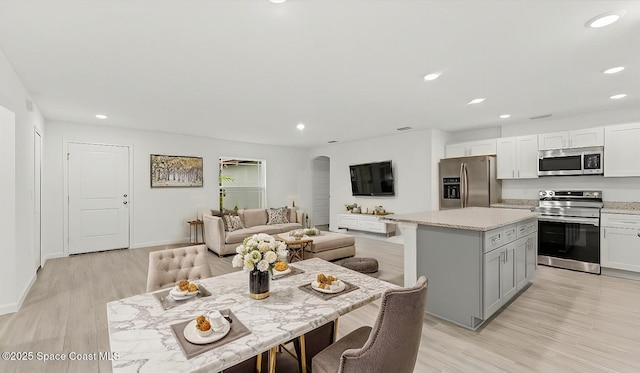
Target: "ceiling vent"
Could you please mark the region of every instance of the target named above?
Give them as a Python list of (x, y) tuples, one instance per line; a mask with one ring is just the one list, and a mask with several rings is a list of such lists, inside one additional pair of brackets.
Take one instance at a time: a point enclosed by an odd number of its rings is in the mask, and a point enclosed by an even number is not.
[(405, 131), (413, 129), (411, 128), (413, 127), (406, 126), (404, 127), (397, 128), (397, 131)]
[(337, 143), (339, 141), (335, 140), (331, 140), (327, 141), (329, 144)]
[(533, 116), (528, 119), (533, 120), (548, 118), (552, 116), (552, 114), (548, 113), (550, 114), (546, 114), (535, 116)]

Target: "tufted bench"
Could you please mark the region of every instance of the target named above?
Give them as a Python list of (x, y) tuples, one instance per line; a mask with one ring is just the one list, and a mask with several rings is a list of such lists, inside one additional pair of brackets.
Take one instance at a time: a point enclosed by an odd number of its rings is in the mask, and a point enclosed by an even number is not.
[(377, 260), (373, 258), (357, 258), (348, 258), (343, 260), (340, 264), (343, 267), (363, 273), (374, 273), (378, 271), (379, 266)]
[(355, 238), (346, 234), (322, 231), (320, 235), (310, 236), (304, 236), (313, 240), (313, 243), (305, 248), (304, 258), (307, 259), (317, 257), (328, 261), (355, 256)]

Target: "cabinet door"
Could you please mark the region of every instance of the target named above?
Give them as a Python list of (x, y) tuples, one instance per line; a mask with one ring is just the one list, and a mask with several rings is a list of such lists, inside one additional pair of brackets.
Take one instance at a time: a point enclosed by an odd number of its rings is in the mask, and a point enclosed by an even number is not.
[(466, 144), (450, 144), (445, 146), (445, 157), (448, 158), (462, 157), (466, 156), (467, 148)]
[(530, 282), (532, 280), (537, 269), (538, 244), (538, 240), (537, 233), (533, 233), (526, 237), (526, 274), (527, 282)]
[(500, 249), (496, 249), (483, 255), (483, 308), (484, 312), (483, 317), (485, 320), (502, 306), (501, 283), (501, 267), (505, 250)]
[(537, 178), (538, 162), (538, 135), (532, 135), (530, 136), (522, 136), (517, 138), (516, 147), (517, 175), (518, 178)]
[(501, 290), (503, 303), (516, 294), (517, 290), (516, 267), (516, 241), (504, 246), (504, 259), (501, 268)]
[(561, 149), (567, 147), (569, 138), (569, 133), (565, 131), (566, 132), (558, 132), (543, 134), (538, 135), (538, 140), (539, 150)]
[[(498, 179), (511, 179), (516, 178), (516, 140), (515, 136), (510, 138), (502, 138), (497, 140), (496, 147), (496, 170)], [(537, 156), (537, 148), (536, 150), (536, 158)]]
[(569, 146), (573, 148), (582, 147), (604, 146), (604, 127), (598, 127), (594, 128), (587, 129), (570, 131), (570, 141)]
[(358, 227), (358, 222), (357, 218), (347, 215), (339, 215), (338, 218), (338, 227), (340, 228), (357, 229)]
[(526, 270), (526, 260), (527, 238), (523, 237), (516, 241), (516, 281), (518, 290), (522, 288), (526, 285), (527, 281)]
[(602, 228), (601, 253), (601, 266), (607, 268), (612, 268), (636, 272), (640, 272), (640, 230), (636, 229), (630, 229), (606, 227)]
[(472, 156), (481, 155), (492, 155), (496, 154), (496, 139), (488, 139), (490, 140), (485, 140), (472, 142), (467, 144), (468, 151), (468, 155)]
[(632, 124), (609, 126), (605, 127), (605, 145), (606, 153), (604, 157), (604, 177), (611, 177), (640, 176), (640, 162), (637, 161), (640, 159), (640, 146), (638, 146), (638, 140), (640, 137), (640, 123), (634, 123)]

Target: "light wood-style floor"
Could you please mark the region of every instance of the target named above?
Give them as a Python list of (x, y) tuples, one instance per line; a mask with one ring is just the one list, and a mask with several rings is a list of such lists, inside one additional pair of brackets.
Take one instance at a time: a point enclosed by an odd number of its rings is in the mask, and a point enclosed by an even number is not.
[[(593, 275), (540, 266), (531, 287), (478, 331), (470, 331), (426, 315), (418, 360), (414, 372), (640, 372), (640, 281)], [(27, 297), (21, 310), (14, 314), (0, 316), (0, 351), (30, 351), (50, 354), (76, 352), (89, 353), (110, 351), (105, 306), (106, 302), (145, 292), (148, 252), (166, 247), (149, 248), (86, 254), (48, 261)], [(377, 278), (396, 283), (402, 282), (402, 246), (359, 236), (356, 239), (357, 255), (377, 258), (381, 264)], [(111, 372), (109, 361), (66, 361), (54, 363), (30, 362), (11, 362), (0, 360), (0, 372)], [(339, 337), (362, 325), (372, 325), (378, 311), (379, 301), (340, 317)], [(237, 270), (231, 267), (231, 257), (221, 258), (211, 254), (210, 261), (214, 274), (222, 274)]]

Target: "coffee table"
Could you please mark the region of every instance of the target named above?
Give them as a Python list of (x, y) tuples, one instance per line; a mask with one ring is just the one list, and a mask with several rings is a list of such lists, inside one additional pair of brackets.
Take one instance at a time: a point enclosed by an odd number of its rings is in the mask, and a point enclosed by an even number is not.
[(293, 259), (300, 260), (298, 261), (304, 260), (304, 255), (305, 249), (313, 243), (313, 239), (312, 239), (307, 236), (302, 237), (304, 238), (297, 239), (291, 236), (282, 236), (276, 235), (275, 239), (285, 242), (287, 246), (289, 253), (288, 257), (288, 261), (291, 262), (296, 261)]

